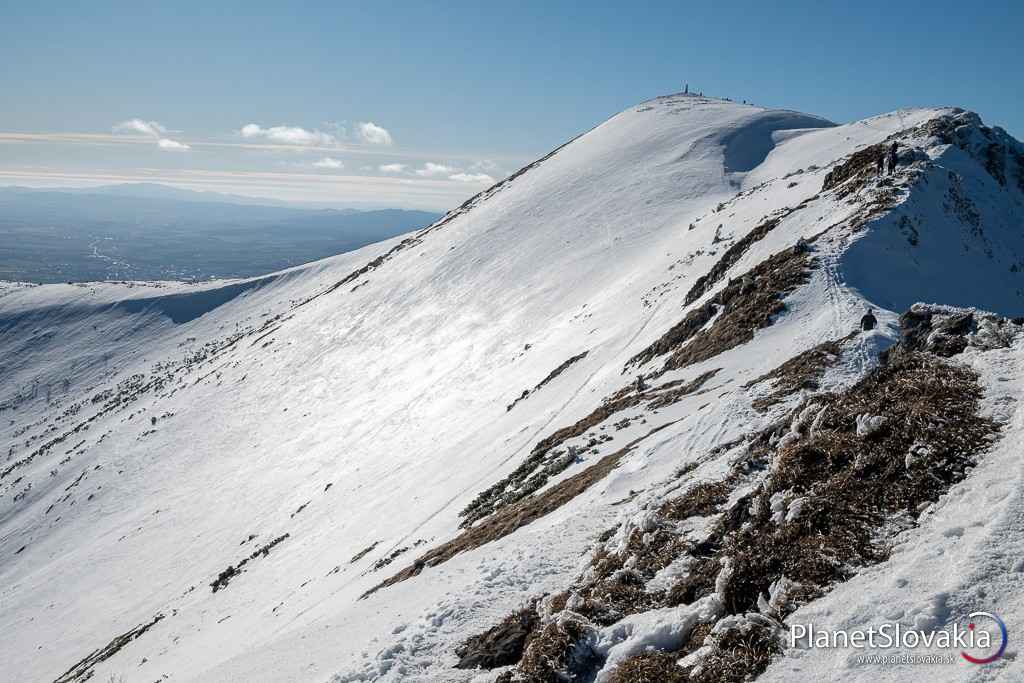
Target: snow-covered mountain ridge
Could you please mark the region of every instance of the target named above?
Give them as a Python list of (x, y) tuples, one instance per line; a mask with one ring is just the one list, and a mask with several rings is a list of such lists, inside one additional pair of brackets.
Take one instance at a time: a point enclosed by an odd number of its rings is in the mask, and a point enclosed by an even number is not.
[[(3, 660), (12, 680), (371, 680), (638, 679), (642, 667), (663, 667), (689, 680), (727, 680), (720, 671), (760, 671), (768, 661), (732, 662), (729, 638), (745, 637), (770, 659), (765, 678), (899, 679), (900, 668), (857, 667), (833, 651), (772, 649), (775, 622), (809, 618), (851, 626), (889, 618), (938, 628), (976, 609), (991, 607), (1019, 632), (1021, 522), (1022, 338), (1016, 316), (1024, 315), (1024, 148), (960, 109), (905, 110), (838, 127), (806, 115), (682, 95), (655, 99), (610, 119), (414, 235), (254, 280), (193, 286), (170, 283), (12, 286), (0, 291), (0, 573)], [(754, 532), (797, 556), (809, 533), (859, 541), (819, 549), (831, 568), (759, 566), (752, 585), (743, 549)], [(477, 636), (529, 604), (500, 666)], [(895, 139), (902, 150), (895, 174), (878, 177), (875, 161)], [(1020, 667), (1009, 657), (986, 671), (1012, 681)], [(811, 451), (830, 453), (837, 471), (809, 468)], [(944, 413), (963, 439), (918, 419)], [(879, 327), (861, 334), (857, 324), (870, 305)], [(854, 525), (833, 524), (842, 503)]]

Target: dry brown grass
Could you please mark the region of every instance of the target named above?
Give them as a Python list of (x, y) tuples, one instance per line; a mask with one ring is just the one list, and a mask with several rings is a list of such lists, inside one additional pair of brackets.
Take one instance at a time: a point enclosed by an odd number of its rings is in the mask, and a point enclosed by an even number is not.
[(649, 409), (656, 409), (670, 405), (697, 391), (719, 371), (715, 369), (702, 374), (690, 382), (679, 380), (638, 392), (634, 384), (627, 385), (616, 392), (588, 415), (571, 425), (559, 429), (537, 443), (527, 458), (511, 473), (480, 493), (459, 514), (464, 517), (461, 527), (467, 528), (496, 511), (522, 500), (544, 486), (550, 477), (559, 474), (573, 463), (572, 453), (567, 454), (559, 448), (568, 440), (580, 436), (604, 422), (617, 413), (646, 402)]
[[(976, 455), (990, 444), (998, 429), (992, 421), (977, 415), (981, 389), (972, 370), (947, 363), (927, 354), (903, 353), (844, 393), (814, 398), (825, 411), (814, 434), (809, 434), (778, 452), (770, 483), (759, 491), (759, 513), (746, 525), (732, 528), (720, 553), (731, 558), (735, 567), (726, 592), (727, 607), (734, 612), (756, 609), (757, 596), (767, 591), (770, 584), (783, 575), (813, 591), (849, 578), (851, 568), (881, 561), (888, 550), (874, 536), (884, 521), (899, 513), (915, 520), (923, 504), (934, 501), (952, 485), (964, 478)], [(768, 502), (775, 493), (803, 500), (802, 512), (796, 519), (778, 525), (772, 520)], [(878, 432), (864, 438), (856, 435), (856, 417), (862, 415), (884, 416), (887, 424)], [(929, 454), (908, 468), (907, 454), (912, 449)]]
[(586, 357), (589, 351), (583, 351), (583, 352), (566, 360), (553, 370), (531, 390), (524, 390), (520, 396), (507, 406), (506, 411), (510, 411), (518, 403), (541, 389), (547, 384), (552, 381), (565, 371), (567, 368)]
[(713, 634), (711, 638), (715, 641), (715, 649), (701, 662), (698, 680), (719, 683), (744, 683), (752, 680), (766, 669), (772, 656), (781, 652), (779, 645), (775, 642), (772, 631), (764, 626), (751, 624), (747, 630), (732, 629), (720, 635)]
[[(688, 604), (712, 591), (719, 564), (712, 560), (697, 560), (685, 580), (674, 585), (672, 594), (661, 591), (647, 591), (646, 585), (657, 573), (682, 556), (698, 554), (698, 549), (671, 528), (671, 522), (692, 516), (713, 514), (726, 500), (735, 482), (728, 481), (700, 483), (684, 494), (664, 503), (658, 510), (658, 516), (668, 524), (647, 532), (636, 529), (631, 532), (621, 553), (612, 554), (601, 548), (592, 556), (593, 582), (577, 587), (576, 594), (583, 602), (576, 610), (598, 625), (609, 625), (627, 616), (665, 605)], [(630, 568), (625, 570), (627, 559)]]
[(613, 624), (625, 617), (652, 609), (659, 605), (659, 596), (645, 591), (646, 576), (634, 570), (617, 572), (579, 591), (582, 602), (576, 611), (598, 626), (605, 626)]
[[(708, 273), (698, 279), (685, 296), (684, 304), (689, 305), (701, 297), (723, 278), (730, 268), (734, 266), (750, 248), (754, 244), (762, 239), (775, 228), (784, 219), (797, 210), (786, 208), (766, 219), (752, 229), (749, 233), (729, 247)], [(801, 204), (797, 209), (802, 208), (805, 204)]]
[(665, 595), (666, 606), (688, 605), (714, 592), (716, 579), (721, 568), (718, 560), (714, 557), (701, 557), (694, 562), (685, 576), (674, 584)]
[[(806, 249), (794, 247), (778, 253), (762, 262), (738, 279), (732, 281), (709, 301), (688, 314), (660, 338), (632, 358), (626, 365), (642, 364), (666, 354), (670, 354), (659, 374), (713, 358), (719, 354), (752, 340), (756, 330), (770, 326), (776, 316), (786, 308), (781, 299), (808, 280), (812, 259)], [(753, 284), (745, 289), (743, 282), (746, 278)]]
[(583, 623), (572, 619), (567, 619), (560, 622), (551, 622), (544, 626), (530, 641), (517, 668), (516, 676), (513, 680), (532, 683), (554, 683), (577, 680), (577, 675), (592, 667), (592, 660), (587, 648), (578, 646), (586, 635), (589, 627)]
[(677, 654), (658, 651), (652, 651), (637, 655), (627, 660), (614, 670), (610, 678), (610, 683), (683, 683), (690, 680), (683, 669), (676, 664), (678, 658)]
[(764, 261), (749, 272), (754, 282), (753, 289), (743, 292), (742, 279), (730, 283), (712, 300), (725, 308), (708, 328), (698, 333), (689, 343), (674, 351), (665, 362), (664, 370), (678, 369), (709, 359), (752, 340), (756, 330), (770, 326), (778, 314), (785, 310), (783, 297), (808, 281), (811, 258), (807, 252), (794, 248), (775, 255)]
[(822, 192), (837, 188), (837, 195), (841, 198), (859, 190), (872, 178), (878, 176), (877, 169), (877, 161), (887, 155), (889, 143), (883, 142), (861, 149), (853, 154), (845, 161), (835, 166), (826, 176), (823, 183)]
[(700, 331), (715, 315), (718, 311), (718, 306), (712, 302), (708, 302), (703, 305), (690, 311), (682, 320), (671, 328), (657, 340), (628, 361), (627, 366), (644, 364), (657, 357), (666, 354), (684, 344)]
[(645, 405), (648, 410), (656, 410), (677, 403), (683, 398), (699, 391), (708, 380), (712, 379), (721, 369), (717, 368), (705, 372), (690, 382), (678, 380), (657, 387), (657, 395)]
[(485, 544), (504, 537), (559, 508), (608, 475), (618, 464), (623, 457), (645, 439), (672, 424), (666, 423), (637, 438), (618, 451), (605, 456), (579, 473), (560, 482), (540, 494), (532, 495), (516, 503), (503, 508), (463, 532), (455, 538), (427, 552), (408, 567), (369, 590), (360, 597), (364, 598), (380, 589), (416, 576), (426, 567), (436, 566), (463, 552), (477, 548)]
[(560, 429), (536, 444), (527, 458), (511, 473), (482, 492), (460, 513), (464, 518), (461, 527), (466, 528), (497, 511), (522, 500), (542, 487), (552, 475), (558, 474), (569, 466), (573, 459), (560, 452), (555, 452), (556, 448), (569, 439), (579, 436), (617, 412), (639, 404), (642, 398), (640, 394), (629, 394), (603, 404), (584, 418), (569, 426)]
[(713, 482), (703, 482), (693, 487), (684, 494), (666, 501), (659, 509), (659, 515), (667, 519), (680, 520), (695, 516), (707, 516), (715, 513), (721, 505), (725, 503), (735, 483), (732, 479)]
[(818, 390), (819, 382), (825, 371), (840, 360), (843, 343), (854, 337), (858, 333), (854, 332), (841, 339), (824, 342), (793, 357), (771, 371), (745, 384), (744, 389), (765, 382), (772, 382), (772, 392), (753, 401), (752, 406), (759, 411), (764, 411), (800, 390)]
[[(694, 602), (714, 592), (720, 581), (727, 615), (739, 615), (761, 611), (757, 601), (782, 577), (792, 582), (785, 598), (771, 608), (778, 619), (819, 596), (863, 567), (886, 559), (893, 519), (912, 524), (923, 509), (960, 481), (997, 434), (997, 424), (978, 414), (982, 388), (972, 370), (918, 349), (912, 334), (856, 385), (839, 393), (819, 394), (746, 440), (747, 449), (725, 480), (701, 483), (658, 506), (655, 525), (631, 530), (620, 553), (605, 550), (606, 533), (579, 582), (559, 597), (558, 606), (572, 609), (531, 638), (517, 667), (503, 681), (563, 681), (592, 675), (598, 664), (585, 641), (590, 629), (610, 625), (633, 613)], [(627, 660), (614, 674), (616, 681), (680, 680), (694, 672), (678, 668), (675, 661), (705, 644), (713, 648), (699, 668), (697, 681), (750, 681), (763, 671), (779, 648), (774, 629), (753, 620), (740, 620), (715, 632), (710, 623), (697, 628), (678, 653), (647, 652)], [(837, 340), (812, 349), (756, 381), (775, 381), (775, 391), (806, 385), (806, 377), (816, 377), (845, 340)], [(656, 572), (683, 557), (691, 558), (686, 574), (667, 591), (646, 589)], [(695, 543), (680, 535), (675, 522), (696, 516), (718, 515), (708, 538)], [(738, 484), (770, 466), (772, 471), (761, 484), (729, 505)], [(885, 418), (881, 428), (865, 435), (857, 435), (858, 415)], [(954, 331), (969, 324), (954, 317), (939, 322)], [(797, 428), (800, 438), (777, 445), (781, 435)], [(645, 393), (622, 391), (616, 400)], [(515, 505), (494, 515), (495, 520), (516, 509)], [(785, 504), (772, 510), (773, 497)], [(801, 500), (799, 514), (789, 503)]]
[(125, 633), (117, 636), (105, 646), (94, 651), (78, 662), (62, 675), (55, 679), (54, 683), (70, 683), (87, 681), (94, 676), (94, 667), (98, 665), (117, 654), (120, 650), (133, 641), (141, 637), (158, 623), (165, 618), (164, 614), (158, 613), (149, 622), (139, 625)]
[(697, 650), (704, 645), (707, 637), (714, 627), (715, 623), (699, 623), (694, 626), (681, 650), (675, 653), (677, 658), (681, 658)]
[(540, 620), (535, 608), (531, 605), (507, 616), (495, 626), (482, 633), (469, 638), (456, 648), (455, 652), (460, 659), (455, 668), (463, 669), (490, 669), (515, 664), (519, 662), (534, 632), (539, 626)]

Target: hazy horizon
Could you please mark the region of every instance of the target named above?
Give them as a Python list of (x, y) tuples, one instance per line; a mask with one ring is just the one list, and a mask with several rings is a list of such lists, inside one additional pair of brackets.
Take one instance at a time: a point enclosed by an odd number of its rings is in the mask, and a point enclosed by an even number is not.
[(1020, 3), (988, 2), (983, 11), (954, 2), (842, 5), (799, 2), (776, 7), (757, 3), (652, 3), (641, 10), (627, 6), (578, 7), (530, 1), (504, 6), (329, 3), (312, 5), (299, 14), (277, 6), (185, 2), (168, 8), (110, 1), (55, 9), (39, 3), (6, 7), (0, 29), (1, 88), (10, 95), (0, 113), (0, 184), (46, 187), (151, 182), (279, 200), (438, 210), (449, 209), (605, 119), (646, 100), (690, 87), (707, 95), (804, 112), (842, 123), (907, 107), (958, 106), (977, 111), (987, 123), (1024, 137), (1018, 28), (1024, 19)]

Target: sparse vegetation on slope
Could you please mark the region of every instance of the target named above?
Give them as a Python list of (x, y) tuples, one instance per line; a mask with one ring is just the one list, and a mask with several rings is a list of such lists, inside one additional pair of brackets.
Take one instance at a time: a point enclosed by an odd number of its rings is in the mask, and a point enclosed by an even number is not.
[(96, 666), (117, 654), (120, 650), (133, 641), (139, 638), (152, 628), (164, 618), (164, 614), (157, 614), (150, 621), (140, 625), (114, 638), (105, 646), (94, 651), (78, 662), (67, 671), (56, 679), (54, 683), (72, 683), (86, 681), (92, 678)]
[[(643, 511), (595, 548), (588, 570), (566, 594), (537, 602), (540, 621), (529, 646), (544, 654), (542, 667), (522, 661), (506, 681), (542, 681), (589, 676), (604, 664), (590, 649), (591, 633), (638, 612), (711, 600), (721, 605), (722, 617), (693, 630), (675, 652), (646, 651), (623, 661), (610, 680), (688, 680), (747, 681), (762, 671), (779, 651), (784, 618), (801, 604), (814, 599), (864, 566), (885, 560), (891, 535), (914, 524), (922, 511), (962, 478), (998, 434), (998, 425), (978, 414), (981, 388), (972, 370), (916, 349), (913, 336), (886, 356), (887, 361), (845, 392), (812, 396), (781, 421), (751, 438), (725, 480), (699, 482)], [(704, 517), (712, 523), (708, 535), (691, 538), (679, 532), (679, 521)], [(667, 590), (650, 586), (654, 576), (670, 565), (684, 567), (683, 573)], [(959, 326), (974, 344), (985, 344), (967, 325)]]
[[(699, 390), (718, 370), (711, 370), (689, 382), (675, 381), (658, 386), (640, 389), (634, 384), (628, 385), (607, 399), (602, 405), (574, 424), (556, 431), (536, 444), (527, 458), (510, 474), (479, 494), (460, 514), (464, 517), (463, 528), (468, 527), (498, 510), (523, 499), (544, 486), (550, 477), (560, 473), (577, 461), (580, 450), (571, 446), (564, 450), (559, 447), (570, 439), (583, 435), (589, 430), (606, 421), (615, 414), (646, 402), (651, 409), (663, 407)], [(593, 438), (587, 448), (612, 439), (606, 435)]]
[(729, 247), (708, 273), (700, 277), (686, 294), (684, 301), (686, 305), (692, 304), (722, 279), (726, 274), (747, 252), (752, 246), (761, 240), (779, 225), (783, 220), (815, 199), (815, 195), (794, 208), (787, 208), (778, 211), (760, 223), (744, 236)]
[(532, 634), (537, 627), (539, 620), (535, 607), (532, 605), (507, 616), (498, 624), (483, 633), (467, 639), (455, 652), (460, 658), (456, 668), (469, 669), (481, 668), (490, 669), (517, 663), (521, 658)]
[(681, 368), (709, 359), (751, 340), (755, 331), (771, 325), (775, 316), (785, 309), (782, 298), (808, 280), (812, 260), (807, 247), (798, 245), (769, 258), (736, 280), (732, 280), (706, 304), (688, 313), (686, 317), (657, 340), (630, 360), (628, 365), (643, 364), (665, 354), (670, 354), (660, 372)]
[(826, 191), (835, 189), (838, 197), (843, 198), (863, 188), (870, 180), (878, 175), (877, 167), (878, 161), (885, 158), (888, 148), (888, 143), (882, 142), (862, 149), (852, 154), (844, 161), (836, 165), (825, 177), (821, 191)]
[(438, 565), (461, 553), (501, 538), (559, 508), (602, 479), (618, 465), (622, 457), (651, 435), (668, 426), (669, 423), (656, 428), (631, 442), (623, 448), (602, 458), (579, 473), (554, 485), (542, 493), (531, 495), (494, 513), (479, 523), (466, 529), (454, 539), (427, 552), (408, 567), (369, 590), (362, 597), (366, 597), (378, 590), (418, 575), (424, 568)]
[(767, 382), (771, 384), (769, 393), (754, 400), (753, 408), (763, 411), (782, 401), (787, 397), (801, 390), (813, 391), (819, 389), (819, 381), (826, 370), (840, 360), (844, 343), (857, 334), (854, 332), (844, 338), (821, 343), (793, 357), (771, 371), (745, 384), (744, 389)]
[(538, 391), (565, 371), (567, 368), (586, 357), (588, 350), (569, 358), (553, 370), (531, 390), (524, 390), (520, 396), (507, 406), (507, 411), (511, 411), (514, 406), (521, 401), (526, 399), (532, 394)]
[(237, 565), (230, 565), (218, 575), (218, 576), (210, 585), (214, 593), (226, 587), (232, 579), (242, 573), (246, 565), (252, 561), (261, 557), (265, 557), (279, 544), (291, 536), (285, 533), (253, 551), (251, 554), (239, 561)]

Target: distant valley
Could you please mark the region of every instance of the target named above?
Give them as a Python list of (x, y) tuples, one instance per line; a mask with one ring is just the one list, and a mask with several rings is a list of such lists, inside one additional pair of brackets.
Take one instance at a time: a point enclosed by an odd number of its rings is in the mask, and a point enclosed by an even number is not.
[(283, 205), (261, 205), (247, 198), (182, 190), (157, 185), (141, 184), (81, 190), (38, 190), (12, 187), (0, 188), (0, 280), (46, 283), (112, 280), (198, 280), (255, 276), (349, 251), (434, 223), (441, 215), (423, 211), (389, 209), (365, 211), (299, 208)]

